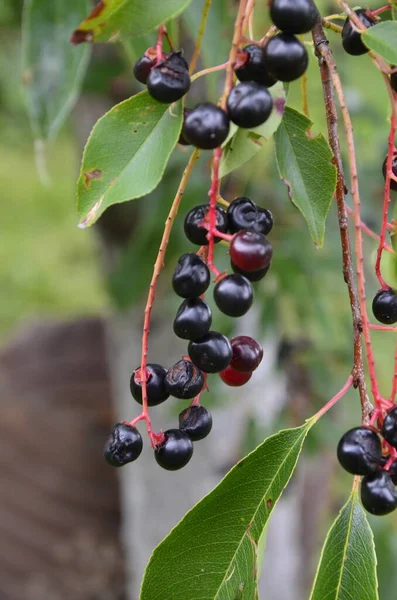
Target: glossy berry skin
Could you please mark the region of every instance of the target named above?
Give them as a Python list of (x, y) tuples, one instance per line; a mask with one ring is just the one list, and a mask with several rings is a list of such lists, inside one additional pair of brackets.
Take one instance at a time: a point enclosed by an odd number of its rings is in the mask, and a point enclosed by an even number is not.
[(384, 439), (393, 447), (397, 448), (397, 406), (390, 411), (388, 413), (385, 418), (383, 422), (382, 429), (381, 433)]
[(210, 329), (212, 322), (212, 313), (208, 304), (200, 298), (189, 298), (184, 301), (179, 308), (173, 324), (174, 333), (180, 338), (190, 340), (196, 340), (202, 338)]
[(133, 72), (136, 79), (141, 83), (146, 85), (147, 81), (149, 75), (151, 70), (155, 63), (155, 61), (150, 58), (144, 54), (144, 55), (140, 57), (133, 67)]
[[(396, 153), (393, 157), (392, 165), (392, 169), (393, 175), (397, 177), (397, 155)], [(385, 180), (386, 178), (387, 158), (387, 155), (383, 163), (382, 170), (383, 176)], [(397, 181), (390, 179), (390, 186), (391, 190), (396, 191), (397, 191)]]
[[(183, 131), (183, 125), (182, 128), (179, 139), (178, 140), (178, 144), (184, 145), (185, 146), (189, 146), (190, 144), (190, 143), (185, 137)], [(184, 122), (187, 116), (191, 111), (191, 109), (184, 108)]]
[(240, 274), (246, 277), (250, 282), (254, 283), (259, 281), (263, 279), (266, 275), (269, 270), (270, 270), (271, 264), (270, 264), (262, 269), (254, 271), (246, 271), (238, 267), (231, 262), (231, 265), (233, 272)]
[(308, 55), (304, 46), (294, 35), (286, 33), (280, 33), (269, 40), (264, 49), (265, 66), (271, 74), (279, 80), (285, 82), (289, 82), (297, 79), (305, 73), (308, 65)]
[(253, 290), (252, 285), (249, 280), (242, 275), (236, 274), (232, 274), (225, 277), (217, 283), (214, 289), (214, 299), (219, 309), (225, 314), (231, 317), (240, 317), (247, 313), (251, 307), (253, 302)]
[(183, 298), (202, 296), (207, 289), (210, 283), (210, 272), (205, 262), (200, 257), (193, 253), (185, 254), (179, 258), (177, 266), (174, 272), (172, 281), (174, 292)]
[[(147, 365), (147, 369), (148, 373), (147, 378), (147, 397), (149, 406), (155, 406), (165, 401), (170, 396), (165, 387), (165, 377), (168, 371), (159, 364), (153, 363)], [(140, 404), (142, 404), (142, 388), (140, 380), (140, 367), (139, 367), (131, 374), (130, 387), (131, 393), (135, 400)]]
[(303, 34), (311, 31), (319, 18), (319, 14), (317, 8), (312, 0), (272, 0), (270, 7), (270, 17), (276, 27), (285, 33), (296, 34)]
[(369, 474), (364, 477), (361, 484), (361, 500), (364, 507), (369, 513), (380, 516), (388, 514), (396, 509), (397, 505), (397, 493), (393, 482), (389, 474), (383, 470), (379, 470), (374, 473)]
[(165, 387), (169, 394), (174, 397), (180, 399), (192, 399), (200, 393), (204, 385), (204, 377), (203, 372), (194, 365), (191, 361), (185, 360), (179, 360), (174, 366), (169, 369), (165, 378)]
[(184, 432), (178, 429), (171, 429), (164, 432), (165, 439), (163, 443), (157, 446), (154, 452), (155, 458), (158, 464), (163, 468), (167, 470), (174, 471), (181, 469), (189, 462), (193, 454), (193, 444), (189, 436)]
[(229, 365), (226, 369), (220, 372), (219, 374), (223, 382), (227, 385), (231, 387), (240, 387), (246, 384), (252, 377), (252, 373), (248, 372), (244, 372), (238, 371)]
[(207, 409), (202, 406), (198, 406), (192, 405), (179, 414), (179, 426), (180, 430), (187, 434), (192, 441), (195, 442), (204, 439), (211, 431), (213, 422), (211, 413)]
[(147, 87), (151, 96), (159, 102), (169, 104), (178, 100), (184, 96), (190, 88), (190, 79), (187, 61), (178, 53), (172, 53), (166, 58), (154, 66), (151, 70), (147, 79)]
[(232, 348), (232, 358), (230, 366), (237, 371), (250, 373), (257, 369), (263, 358), (263, 347), (255, 340), (248, 336), (238, 336), (230, 340)]
[(253, 81), (265, 87), (271, 87), (277, 82), (276, 78), (270, 75), (266, 69), (264, 63), (263, 49), (261, 47), (254, 45), (248, 45), (241, 50), (247, 55), (247, 60), (243, 65), (235, 70), (236, 75), (239, 81), (243, 82), (248, 81)]
[(137, 459), (141, 454), (143, 446), (142, 437), (137, 429), (127, 424), (117, 423), (113, 427), (104, 449), (104, 455), (105, 459), (111, 466), (120, 467)]
[(202, 338), (196, 341), (191, 341), (188, 346), (188, 353), (193, 363), (206, 373), (217, 373), (225, 369), (230, 363), (232, 356), (232, 348), (230, 342), (227, 337), (220, 333), (211, 331)]
[(346, 432), (342, 437), (338, 444), (337, 453), (338, 459), (342, 467), (351, 474), (358, 475), (365, 475), (377, 470), (381, 461), (382, 455), (381, 442), (377, 434), (373, 431), (364, 427), (356, 427)]
[(266, 88), (255, 82), (242, 82), (234, 87), (231, 91), (227, 99), (227, 109), (230, 119), (237, 125), (242, 128), (254, 128), (264, 123), (269, 117), (272, 111), (273, 105), (272, 97)]
[[(208, 231), (202, 224), (208, 212), (208, 204), (203, 204), (191, 209), (186, 216), (184, 223), (184, 231), (186, 236), (192, 243), (200, 246), (204, 245), (208, 245), (207, 235)], [(221, 233), (226, 233), (228, 226), (227, 216), (225, 211), (217, 206), (216, 211), (216, 227)], [(219, 242), (220, 238), (214, 237), (215, 244)]]
[(374, 316), (381, 323), (388, 325), (392, 325), (397, 323), (397, 294), (395, 290), (391, 289), (387, 290), (380, 290), (376, 295), (373, 301), (372, 308)]
[(214, 104), (210, 103), (202, 103), (195, 107), (186, 117), (183, 127), (183, 137), (187, 140), (194, 146), (201, 149), (214, 149), (220, 146), (226, 139), (229, 133), (230, 121), (228, 114)]
[(228, 231), (233, 234), (244, 229), (266, 235), (272, 230), (273, 224), (273, 218), (272, 214), (269, 210), (260, 208), (248, 198), (244, 197), (240, 197), (233, 200), (230, 204), (227, 210), (228, 227)]
[[(342, 44), (344, 49), (348, 54), (356, 56), (365, 54), (369, 52), (369, 50), (362, 41), (361, 34), (352, 27), (350, 19), (347, 17), (342, 32)], [(368, 28), (373, 26), (376, 23), (368, 17), (365, 9), (359, 9), (354, 11), (362, 23)]]
[(263, 234), (245, 230), (242, 230), (233, 236), (230, 246), (230, 255), (232, 263), (242, 270), (249, 271), (257, 271), (263, 269), (269, 265), (272, 258), (273, 252), (271, 244)]

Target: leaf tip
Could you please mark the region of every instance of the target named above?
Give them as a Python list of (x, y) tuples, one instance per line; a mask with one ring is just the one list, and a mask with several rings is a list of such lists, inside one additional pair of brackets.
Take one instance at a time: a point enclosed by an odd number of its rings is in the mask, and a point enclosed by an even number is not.
[(80, 229), (85, 229), (90, 226), (95, 222), (98, 217), (98, 213), (101, 206), (103, 199), (103, 195), (94, 205), (87, 214), (85, 218), (84, 218), (79, 222), (78, 227)]

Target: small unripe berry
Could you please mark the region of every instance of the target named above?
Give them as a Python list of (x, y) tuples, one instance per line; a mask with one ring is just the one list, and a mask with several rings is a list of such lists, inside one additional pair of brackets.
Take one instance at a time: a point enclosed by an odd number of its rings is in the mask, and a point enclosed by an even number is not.
[(263, 234), (252, 232), (253, 231), (242, 230), (234, 235), (230, 245), (230, 255), (232, 263), (242, 270), (249, 271), (256, 271), (263, 269), (269, 265), (272, 258), (273, 250), (271, 244)]
[(263, 347), (255, 340), (248, 336), (239, 336), (231, 339), (232, 353), (232, 360), (230, 364), (235, 370), (243, 372), (251, 372), (257, 369), (263, 358)]
[(219, 374), (223, 382), (227, 385), (231, 387), (240, 387), (246, 384), (252, 377), (252, 373), (248, 372), (244, 372), (238, 371), (229, 365), (226, 369), (220, 372)]

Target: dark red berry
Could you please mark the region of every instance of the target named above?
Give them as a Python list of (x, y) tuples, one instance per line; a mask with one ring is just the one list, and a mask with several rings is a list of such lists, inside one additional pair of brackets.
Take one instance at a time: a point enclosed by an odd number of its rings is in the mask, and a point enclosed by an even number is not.
[[(186, 146), (190, 145), (190, 143), (185, 137), (183, 131), (183, 125), (182, 128), (179, 139), (178, 140), (178, 144), (180, 144)], [(183, 124), (185, 121), (186, 117), (191, 111), (191, 109), (184, 108), (184, 117)]]
[(389, 474), (383, 470), (379, 470), (375, 472), (367, 475), (363, 479), (361, 485), (361, 500), (365, 509), (372, 514), (380, 516), (388, 514), (396, 509), (397, 505), (397, 493), (393, 482)]
[[(207, 215), (209, 208), (207, 204), (202, 204), (190, 210), (187, 215), (184, 222), (184, 229), (186, 237), (193, 243), (200, 246), (204, 245), (208, 245), (207, 232), (209, 231), (202, 225)], [(216, 211), (216, 227), (221, 233), (226, 233), (228, 226), (227, 216), (225, 211), (217, 206)], [(214, 237), (215, 243), (219, 242), (221, 238)]]
[(239, 336), (231, 339), (232, 353), (232, 358), (230, 366), (237, 371), (250, 373), (257, 369), (263, 358), (263, 347), (255, 340), (248, 336)]
[(337, 453), (338, 459), (343, 468), (350, 473), (357, 475), (365, 475), (377, 470), (381, 462), (382, 454), (381, 442), (377, 434), (373, 431), (365, 427), (356, 427), (346, 432), (342, 437), (338, 444)]
[(113, 427), (104, 449), (104, 456), (106, 461), (111, 465), (116, 467), (120, 467), (137, 459), (141, 454), (143, 446), (142, 437), (137, 429), (127, 424), (117, 423)]
[(204, 384), (204, 377), (203, 372), (190, 361), (186, 360), (181, 360), (169, 369), (165, 378), (165, 386), (170, 395), (179, 399), (191, 399), (197, 396), (202, 391)]
[(184, 432), (178, 429), (171, 429), (164, 432), (164, 442), (156, 447), (154, 453), (157, 463), (163, 468), (167, 470), (174, 471), (183, 468), (190, 460), (193, 454), (193, 444), (189, 436)]
[[(349, 18), (347, 18), (342, 31), (342, 44), (344, 49), (348, 54), (357, 56), (358, 55), (362, 55), (370, 51), (369, 50), (362, 41), (361, 34), (353, 27)], [(367, 14), (367, 9), (359, 9), (355, 11), (355, 13), (366, 28), (372, 27), (375, 23)]]
[(193, 363), (203, 371), (209, 373), (216, 373), (225, 369), (230, 363), (232, 356), (232, 350), (230, 342), (227, 337), (220, 333), (211, 331), (202, 338), (196, 341), (190, 341), (188, 348), (188, 353)]
[(205, 262), (200, 257), (193, 253), (191, 253), (182, 255), (180, 258), (174, 272), (172, 282), (175, 293), (184, 298), (193, 297), (197, 297), (205, 293), (210, 283), (210, 272)]
[[(394, 176), (397, 177), (397, 154), (396, 152), (393, 156), (392, 165), (392, 171)], [(387, 159), (387, 155), (383, 163), (382, 170), (383, 176), (385, 180), (386, 178)], [(393, 191), (397, 191), (397, 181), (393, 179), (390, 179), (390, 187)]]
[(190, 87), (190, 79), (188, 65), (186, 61), (178, 51), (171, 54), (152, 68), (147, 79), (147, 85), (150, 95), (159, 102), (168, 104), (177, 101), (186, 94)]
[(155, 61), (150, 58), (145, 54), (140, 57), (133, 67), (133, 72), (135, 77), (140, 83), (145, 84), (147, 83), (147, 80), (151, 70), (155, 63)]
[(209, 305), (204, 301), (199, 298), (189, 298), (184, 301), (179, 308), (175, 318), (173, 328), (176, 335), (182, 339), (195, 340), (202, 338), (210, 329), (212, 322), (212, 314)]
[(214, 149), (223, 144), (229, 134), (230, 120), (226, 112), (212, 103), (202, 103), (195, 107), (186, 117), (183, 128), (183, 137), (193, 145), (202, 149)]
[(243, 276), (238, 274), (232, 274), (225, 277), (217, 283), (214, 289), (214, 299), (219, 309), (225, 314), (232, 317), (240, 317), (247, 313), (251, 307), (253, 302), (253, 290), (251, 282)]
[(272, 97), (266, 88), (255, 82), (244, 82), (235, 86), (231, 91), (227, 99), (227, 108), (230, 119), (237, 125), (242, 128), (254, 128), (264, 123), (269, 117), (272, 111), (273, 105)]
[(271, 244), (263, 234), (245, 230), (242, 230), (233, 236), (230, 246), (230, 253), (231, 261), (239, 268), (245, 271), (257, 271), (268, 266), (272, 258), (273, 250)]
[(212, 428), (212, 415), (207, 409), (202, 406), (190, 406), (179, 414), (179, 426), (180, 430), (187, 434), (191, 440), (195, 442), (203, 439), (208, 436)]
[(313, 1), (311, 0), (272, 0), (270, 7), (270, 15), (271, 19), (278, 29), (284, 32), (292, 34), (303, 34), (311, 31), (319, 18), (319, 13)]
[(253, 81), (265, 87), (272, 87), (277, 81), (277, 79), (270, 75), (267, 70), (264, 63), (264, 53), (261, 47), (254, 45), (249, 45), (243, 48), (243, 52), (247, 55), (247, 59), (244, 64), (235, 70), (236, 75), (239, 81)]
[(231, 387), (239, 387), (244, 385), (250, 380), (252, 376), (252, 372), (244, 372), (238, 371), (229, 365), (226, 369), (220, 372), (219, 374), (223, 382), (227, 385)]
[(373, 301), (372, 308), (374, 316), (381, 323), (388, 325), (392, 325), (397, 323), (397, 295), (396, 291), (392, 289), (380, 290), (376, 295)]
[[(165, 401), (170, 396), (165, 387), (165, 377), (168, 371), (159, 364), (153, 363), (147, 365), (147, 397), (149, 406), (155, 406)], [(130, 383), (131, 394), (138, 403), (142, 405), (142, 387), (140, 375), (140, 367), (136, 367), (138, 368), (132, 373)]]
[[(390, 83), (393, 90), (397, 93), (397, 72), (393, 73), (392, 73), (390, 77)], [(397, 65), (393, 65), (392, 68), (395, 69)]]
[(270, 270), (271, 264), (270, 264), (262, 269), (255, 271), (247, 271), (243, 270), (238, 267), (232, 262), (231, 261), (231, 265), (233, 272), (240, 274), (244, 276), (250, 281), (254, 283), (259, 281), (263, 279), (269, 270)]
[(299, 78), (305, 73), (308, 65), (308, 55), (304, 46), (294, 35), (286, 33), (280, 33), (269, 40), (264, 49), (265, 66), (272, 75), (281, 81), (285, 82), (289, 82)]
[(383, 422), (382, 429), (381, 433), (384, 439), (393, 447), (397, 448), (397, 407), (396, 407), (389, 411), (385, 418)]
[(267, 235), (271, 230), (273, 226), (273, 217), (271, 212), (258, 206), (248, 198), (244, 197), (240, 197), (233, 200), (230, 204), (227, 210), (228, 228), (228, 232), (235, 233), (244, 229)]

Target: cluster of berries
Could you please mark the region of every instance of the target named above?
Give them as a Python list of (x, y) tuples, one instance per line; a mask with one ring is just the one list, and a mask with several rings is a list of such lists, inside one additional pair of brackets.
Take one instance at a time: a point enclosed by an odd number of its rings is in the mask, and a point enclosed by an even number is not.
[(386, 515), (397, 508), (397, 455), (395, 451), (397, 447), (397, 407), (393, 407), (386, 415), (381, 428), (380, 435), (372, 428), (362, 426), (354, 428), (345, 433), (338, 444), (337, 454), (340, 463), (345, 470), (352, 474), (364, 476), (361, 485), (361, 496), (362, 502), (367, 511), (375, 515)]

